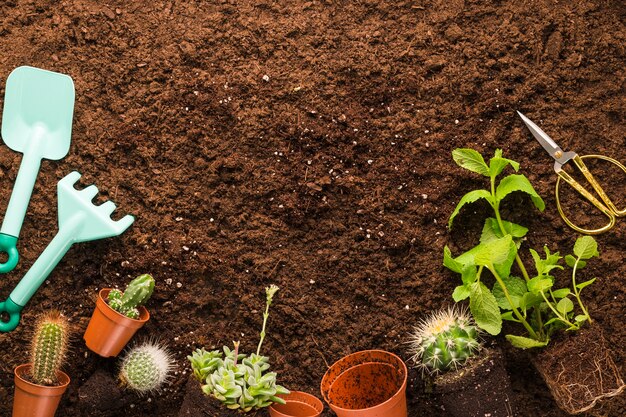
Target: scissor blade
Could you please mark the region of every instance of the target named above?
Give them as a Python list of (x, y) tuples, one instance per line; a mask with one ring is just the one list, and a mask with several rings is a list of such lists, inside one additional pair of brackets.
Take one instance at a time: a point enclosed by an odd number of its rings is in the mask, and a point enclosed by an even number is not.
[(542, 146), (555, 160), (559, 161), (563, 153), (562, 149), (540, 128), (533, 122), (521, 113), (522, 112), (516, 111), (521, 118), (527, 127), (535, 138)]

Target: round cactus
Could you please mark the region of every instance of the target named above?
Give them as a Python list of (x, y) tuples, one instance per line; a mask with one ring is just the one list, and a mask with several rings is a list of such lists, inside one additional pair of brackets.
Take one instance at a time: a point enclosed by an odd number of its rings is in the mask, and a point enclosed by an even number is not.
[(57, 372), (60, 368), (66, 356), (68, 341), (68, 325), (67, 321), (59, 312), (53, 311), (41, 316), (37, 322), (34, 337), (32, 343), (32, 356), (31, 360), (32, 364), (31, 376), (37, 384), (50, 386), (57, 382)]
[(419, 324), (415, 329), (411, 337), (410, 343), (414, 361), (426, 371), (432, 374), (438, 374), (461, 366), (471, 357), (475, 355), (481, 346), (478, 329), (465, 309), (451, 308), (436, 312)]
[(166, 380), (173, 365), (172, 357), (168, 351), (157, 343), (152, 342), (148, 342), (130, 349), (123, 359), (120, 375), (121, 381), (128, 387), (141, 393), (146, 393), (159, 390), (161, 386)]

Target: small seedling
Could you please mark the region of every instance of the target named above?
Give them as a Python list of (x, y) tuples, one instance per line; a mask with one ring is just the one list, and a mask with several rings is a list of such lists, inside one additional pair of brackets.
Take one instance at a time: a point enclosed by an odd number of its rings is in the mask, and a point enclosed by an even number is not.
[(158, 391), (167, 378), (173, 366), (173, 361), (169, 351), (157, 343), (153, 342), (147, 342), (131, 349), (124, 357), (120, 371), (119, 377), (123, 385), (140, 393), (145, 394), (154, 391)]
[(34, 382), (40, 385), (53, 386), (57, 384), (57, 374), (61, 367), (65, 359), (68, 345), (68, 334), (69, 326), (65, 317), (61, 316), (60, 312), (54, 311), (43, 315), (38, 319), (32, 343), (31, 356), (31, 376)]
[[(534, 205), (542, 211), (546, 205), (525, 176), (513, 174), (503, 178), (496, 186), (496, 178), (510, 164), (516, 172), (519, 168), (519, 163), (502, 157), (502, 151), (497, 150), (488, 166), (479, 153), (471, 149), (458, 149), (453, 152), (453, 159), (462, 167), (490, 178), (490, 189), (472, 191), (463, 196), (449, 219), (449, 227), (453, 226), (453, 221), (464, 205), (482, 199), (486, 200), (493, 210), (495, 217), (486, 219), (478, 245), (454, 259), (448, 246), (444, 248), (444, 265), (462, 276), (462, 284), (454, 289), (453, 298), (456, 302), (469, 298), (470, 310), (475, 321), (480, 328), (493, 335), (500, 334), (503, 319), (523, 325), (527, 336), (505, 335), (514, 346), (525, 349), (547, 345), (552, 334), (559, 329), (578, 330), (585, 321), (592, 321), (580, 297), (581, 290), (592, 283), (595, 279), (578, 284), (576, 280), (576, 272), (585, 266), (587, 260), (598, 255), (596, 240), (589, 236), (578, 238), (573, 249), (574, 255), (565, 256), (566, 264), (572, 268), (572, 288), (554, 289), (555, 277), (551, 274), (564, 268), (558, 263), (562, 258), (558, 252), (552, 254), (546, 245), (544, 249), (545, 257), (530, 248), (536, 271), (536, 276), (530, 276), (518, 252), (528, 228), (503, 220), (500, 211), (500, 202), (512, 192), (520, 191), (529, 195)], [(484, 271), (489, 271), (495, 280), (490, 289)], [(511, 269), (515, 263), (523, 278), (515, 276)], [(575, 298), (581, 314), (574, 314), (575, 307), (570, 297)]]
[(266, 307), (263, 317), (263, 324), (257, 351), (249, 355), (239, 353), (239, 342), (235, 342), (233, 351), (224, 345), (222, 353), (218, 350), (208, 351), (202, 348), (195, 351), (188, 357), (195, 377), (201, 382), (203, 392), (207, 395), (213, 396), (230, 409), (237, 409), (246, 412), (266, 407), (274, 403), (286, 404), (284, 400), (276, 395), (289, 394), (288, 390), (276, 383), (277, 374), (273, 372), (266, 372), (270, 369), (269, 357), (260, 355), (262, 344), (264, 340), (269, 310), (274, 295), (278, 290), (278, 286), (272, 285), (266, 289)]
[(416, 327), (409, 342), (413, 361), (420, 366), (422, 370), (434, 375), (447, 372), (465, 364), (467, 360), (477, 354), (481, 346), (478, 329), (469, 315), (464, 309), (454, 307), (446, 310), (442, 310), (433, 313)]
[(140, 315), (138, 307), (145, 304), (153, 293), (155, 282), (152, 276), (148, 274), (143, 274), (131, 281), (124, 292), (113, 288), (109, 293), (107, 301), (110, 307), (122, 314), (132, 319), (139, 319)]

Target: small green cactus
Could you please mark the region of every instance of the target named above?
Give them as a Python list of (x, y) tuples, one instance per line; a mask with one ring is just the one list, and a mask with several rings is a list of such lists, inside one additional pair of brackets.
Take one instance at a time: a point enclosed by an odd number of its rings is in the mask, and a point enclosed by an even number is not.
[(128, 351), (123, 360), (119, 377), (124, 385), (143, 394), (159, 390), (162, 384), (167, 380), (168, 374), (171, 370), (173, 366), (172, 358), (169, 352), (163, 347), (157, 343), (153, 342), (147, 342)]
[(68, 343), (68, 332), (69, 326), (66, 319), (57, 311), (53, 311), (42, 315), (37, 322), (31, 350), (32, 361), (31, 375), (34, 382), (41, 385), (52, 386), (57, 383), (57, 374), (65, 359)]
[(475, 355), (481, 346), (477, 327), (465, 310), (454, 308), (433, 313), (430, 317), (420, 323), (416, 328), (410, 339), (410, 350), (413, 355), (414, 362), (431, 374), (438, 374), (460, 367), (471, 357)]
[(223, 353), (217, 350), (213, 351), (198, 348), (189, 358), (195, 377), (203, 384), (202, 389), (205, 394), (214, 397), (223, 403), (226, 407), (247, 412), (266, 407), (274, 403), (286, 404), (284, 400), (277, 395), (290, 393), (286, 388), (276, 384), (277, 373), (267, 372), (270, 368), (269, 357), (259, 355), (265, 335), (265, 331), (269, 314), (269, 309), (274, 295), (278, 290), (278, 286), (272, 285), (266, 289), (266, 308), (263, 315), (263, 324), (259, 342), (256, 353), (248, 355), (238, 353), (239, 342), (234, 342), (235, 349), (231, 350), (227, 346), (223, 346)]
[(111, 308), (132, 319), (139, 319), (140, 315), (138, 307), (146, 303), (152, 294), (154, 289), (155, 283), (153, 277), (148, 274), (143, 274), (131, 281), (124, 292), (114, 289), (109, 292), (108, 299), (108, 303)]

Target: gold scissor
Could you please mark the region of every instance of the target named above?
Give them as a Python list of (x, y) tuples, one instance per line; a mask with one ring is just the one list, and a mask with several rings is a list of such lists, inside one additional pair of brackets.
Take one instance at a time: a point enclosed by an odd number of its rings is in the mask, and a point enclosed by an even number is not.
[[(560, 215), (569, 226), (580, 233), (593, 235), (602, 233), (609, 230), (615, 225), (616, 217), (621, 217), (626, 215), (626, 209), (620, 210), (616, 207), (596, 180), (583, 161), (585, 159), (599, 159), (607, 161), (617, 166), (626, 174), (626, 167), (618, 161), (609, 157), (602, 155), (590, 155), (580, 156), (574, 152), (565, 152), (541, 129), (534, 123), (518, 111), (517, 112), (533, 135), (548, 153), (555, 159), (554, 170), (558, 176), (555, 190), (557, 206)], [(609, 223), (601, 228), (595, 229), (584, 229), (573, 224), (565, 215), (561, 206), (559, 198), (559, 186), (561, 178), (569, 184), (585, 198), (589, 201), (605, 215), (609, 218)], [(569, 174), (561, 168), (572, 159), (576, 166), (583, 174), (586, 179), (600, 197), (602, 201), (598, 199), (569, 175)]]

